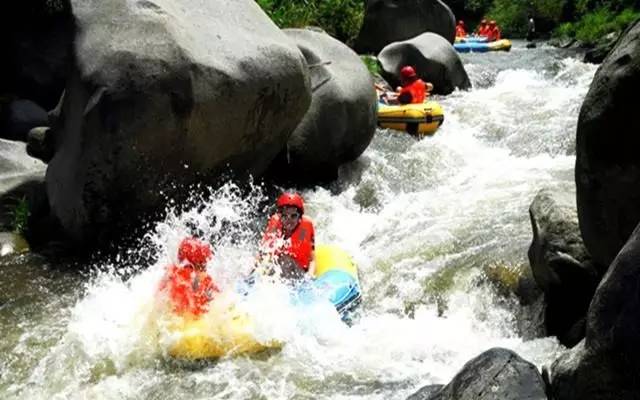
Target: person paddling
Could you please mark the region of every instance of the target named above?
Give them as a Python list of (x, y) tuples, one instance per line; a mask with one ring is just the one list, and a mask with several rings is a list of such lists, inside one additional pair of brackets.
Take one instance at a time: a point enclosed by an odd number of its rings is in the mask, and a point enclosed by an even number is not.
[(381, 96), (381, 99), (388, 104), (412, 104), (423, 103), (426, 99), (430, 91), (433, 90), (433, 86), (430, 82), (425, 82), (417, 76), (415, 69), (411, 66), (404, 66), (400, 71), (401, 88), (400, 86), (395, 93), (386, 93)]
[(172, 311), (176, 314), (183, 316), (200, 316), (208, 310), (209, 303), (219, 291), (211, 276), (206, 272), (206, 263), (212, 259), (213, 254), (209, 244), (193, 237), (186, 237), (180, 244), (178, 250), (178, 263), (169, 265), (164, 276), (159, 284), (158, 291), (166, 296)]

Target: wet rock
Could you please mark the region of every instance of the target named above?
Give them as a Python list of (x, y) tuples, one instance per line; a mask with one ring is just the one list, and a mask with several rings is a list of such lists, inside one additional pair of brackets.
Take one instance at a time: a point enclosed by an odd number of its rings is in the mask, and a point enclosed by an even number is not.
[(8, 256), (9, 255), (23, 253), (29, 251), (29, 246), (26, 240), (20, 234), (12, 232), (0, 232), (0, 257)]
[(561, 343), (569, 347), (576, 345), (584, 336), (584, 318), (601, 275), (594, 266), (581, 238), (579, 228), (574, 196), (563, 192), (553, 192), (548, 189), (541, 189), (533, 200), (529, 211), (533, 233), (533, 238), (528, 253), (529, 260), (535, 280), (544, 293), (546, 302), (545, 323), (547, 334), (557, 336)]
[(312, 99), (311, 104), (303, 119), (289, 139), (286, 148), (274, 164), (274, 173), (281, 179), (306, 183), (334, 180), (337, 176), (340, 165), (355, 160), (368, 146), (375, 132), (377, 113), (377, 100), (371, 76), (368, 70), (358, 55), (345, 45), (324, 33), (305, 29), (285, 29), (284, 31), (299, 47), (309, 66), (309, 75), (311, 79)]
[(443, 388), (444, 388), (444, 385), (433, 384), (435, 385), (430, 385), (423, 387), (417, 392), (408, 397), (407, 400), (428, 400)]
[(511, 350), (500, 348), (493, 348), (481, 354), (468, 362), (449, 384), (429, 397), (417, 397), (426, 400), (546, 400), (545, 387), (541, 376), (534, 365), (523, 359)]
[(0, 116), (0, 138), (26, 142), (28, 133), (33, 128), (39, 126), (45, 126), (49, 124), (47, 112), (38, 105), (32, 101), (23, 99), (18, 99), (10, 102)]
[(640, 390), (640, 347), (636, 344), (640, 333), (640, 297), (638, 291), (640, 284), (640, 224), (612, 263), (594, 295), (586, 320), (586, 337), (579, 345), (568, 351), (555, 361), (546, 373), (551, 397), (555, 400), (566, 400), (581, 399), (604, 400), (636, 399)]
[(412, 39), (393, 43), (387, 46), (379, 53), (378, 58), (380, 62), (383, 77), (394, 87), (400, 85), (399, 72), (404, 65), (413, 65), (417, 73), (423, 80), (434, 84), (433, 94), (449, 94), (457, 88), (462, 89), (470, 89), (471, 83), (460, 58), (454, 47), (440, 36), (433, 33), (425, 33)]
[(29, 155), (46, 163), (50, 161), (54, 154), (54, 147), (53, 136), (49, 127), (37, 127), (30, 130), (27, 136), (27, 145), (26, 150)]
[(604, 37), (591, 49), (586, 52), (584, 58), (584, 62), (598, 64), (602, 62), (611, 51), (614, 47), (616, 43), (620, 36), (620, 32), (612, 32)]
[[(0, 34), (3, 41), (3, 54), (0, 66), (0, 87), (3, 93), (10, 93), (19, 98), (29, 99), (48, 110), (55, 105), (63, 89), (71, 63), (71, 51), (73, 44), (74, 27), (69, 0), (48, 1), (44, 0), (15, 1), (3, 7)], [(29, 129), (22, 131), (25, 136)]]
[(355, 48), (358, 53), (367, 53), (376, 54), (384, 47), (393, 42), (407, 40), (426, 32), (434, 32), (453, 44), (455, 37), (455, 18), (449, 7), (444, 3), (438, 0), (368, 0), (366, 4), (364, 21), (355, 43)]
[(47, 191), (52, 212), (73, 240), (89, 243), (122, 234), (127, 226), (163, 208), (167, 196), (179, 200), (189, 194), (185, 187), (198, 183), (214, 183), (225, 170), (240, 175), (260, 175), (280, 152), (310, 104), (310, 89), (304, 58), (296, 46), (268, 18), (254, 1), (214, 2), (182, 0), (126, 1), (72, 0), (73, 14), (80, 33), (75, 37), (74, 64), (67, 84), (58, 122), (53, 128), (55, 151), (46, 171)]
[(585, 245), (596, 263), (605, 266), (609, 265), (626, 241), (640, 219), (640, 157), (637, 150), (640, 146), (640, 119), (634, 117), (637, 112), (637, 98), (640, 85), (640, 21), (635, 21), (597, 71), (580, 111), (577, 129), (575, 175), (576, 179), (578, 216)]

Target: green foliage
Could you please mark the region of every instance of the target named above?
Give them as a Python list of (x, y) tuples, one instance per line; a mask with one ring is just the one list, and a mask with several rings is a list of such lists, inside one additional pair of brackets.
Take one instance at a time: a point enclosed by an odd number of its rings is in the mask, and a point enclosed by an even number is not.
[(14, 208), (12, 212), (12, 221), (13, 231), (20, 234), (24, 233), (27, 227), (28, 220), (30, 213), (27, 198), (23, 197), (17, 201)]
[(528, 15), (534, 15), (538, 20), (542, 19), (554, 23), (560, 21), (566, 0), (494, 0), (488, 14), (489, 18), (497, 21), (501, 28), (503, 36), (523, 36), (527, 30), (527, 23)]
[(369, 71), (372, 75), (379, 74), (380, 72), (380, 67), (377, 58), (373, 56), (368, 55), (364, 55), (360, 57), (364, 63)]
[(299, 28), (307, 26), (318, 26), (334, 37), (348, 44), (352, 44), (358, 34), (364, 15), (364, 0), (255, 0), (279, 28)]
[(600, 39), (611, 32), (619, 32), (623, 30), (632, 22), (640, 17), (640, 12), (634, 10), (630, 8), (625, 9), (621, 12), (615, 13), (608, 8), (602, 7), (592, 12), (586, 13), (577, 22), (561, 24), (554, 32), (554, 36), (561, 37), (575, 38), (587, 44), (594, 44)]

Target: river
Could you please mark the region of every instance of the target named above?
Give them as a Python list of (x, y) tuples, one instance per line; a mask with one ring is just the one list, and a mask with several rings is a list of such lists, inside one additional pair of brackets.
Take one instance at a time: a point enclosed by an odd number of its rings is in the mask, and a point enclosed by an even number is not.
[[(140, 246), (122, 250), (122, 257), (82, 268), (54, 265), (34, 255), (4, 258), (0, 267), (0, 397), (11, 399), (360, 399), (401, 400), (426, 384), (447, 383), (469, 359), (494, 346), (508, 347), (540, 367), (553, 361), (563, 347), (553, 338), (524, 340), (516, 325), (517, 299), (500, 296), (490, 285), (478, 284), (481, 272), (490, 265), (513, 267), (525, 265), (532, 234), (527, 210), (537, 191), (544, 187), (575, 193), (573, 170), (575, 159), (575, 129), (580, 106), (597, 67), (565, 51), (545, 46), (528, 50), (518, 41), (510, 53), (464, 54), (462, 58), (475, 89), (437, 98), (445, 110), (445, 122), (435, 136), (422, 140), (380, 129), (360, 159), (341, 168), (339, 180), (328, 187), (302, 191), (308, 212), (316, 223), (317, 243), (337, 243), (354, 256), (359, 268), (364, 295), (359, 316), (351, 327), (344, 326), (330, 307), (299, 308), (283, 300), (279, 288), (255, 295), (248, 307), (260, 336), (285, 342), (282, 350), (256, 356), (230, 358), (208, 363), (185, 363), (170, 359), (155, 334), (148, 332), (155, 288), (181, 237), (193, 227), (214, 241), (215, 258), (208, 268), (223, 289), (232, 290), (236, 279), (252, 267), (259, 227), (267, 220), (265, 189), (257, 184), (248, 195), (229, 183), (187, 210), (171, 211), (166, 220), (150, 228)], [(154, 253), (153, 265), (135, 264), (136, 255)], [(1, 157), (16, 150), (4, 142), (0, 148)], [(22, 167), (31, 173), (43, 167), (35, 164)]]

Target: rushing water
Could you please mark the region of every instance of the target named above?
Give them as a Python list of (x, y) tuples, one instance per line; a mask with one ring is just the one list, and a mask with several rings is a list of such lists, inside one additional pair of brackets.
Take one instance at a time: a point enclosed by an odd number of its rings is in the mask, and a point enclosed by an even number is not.
[[(165, 265), (173, 260), (179, 238), (194, 228), (213, 241), (216, 254), (208, 269), (225, 291), (232, 292), (235, 280), (251, 268), (260, 226), (267, 217), (262, 187), (241, 195), (232, 184), (217, 190), (190, 210), (176, 211), (147, 234), (144, 246), (124, 253), (156, 253), (157, 263), (117, 269), (112, 265), (96, 265), (92, 274), (73, 273), (30, 256), (3, 259), (0, 271), (0, 397), (38, 399), (96, 398), (101, 399), (209, 398), (216, 399), (403, 399), (424, 385), (448, 382), (466, 361), (492, 346), (509, 347), (540, 367), (551, 361), (562, 349), (553, 338), (524, 341), (516, 328), (513, 299), (500, 299), (491, 287), (472, 279), (485, 267), (493, 264), (524, 265), (531, 232), (527, 209), (536, 192), (544, 186), (574, 193), (573, 175), (575, 128), (578, 111), (596, 67), (581, 62), (562, 51), (546, 47), (526, 51), (519, 42), (510, 53), (463, 55), (463, 60), (476, 89), (440, 98), (446, 113), (445, 123), (434, 137), (418, 141), (404, 134), (380, 130), (361, 159), (341, 169), (340, 180), (330, 187), (304, 191), (309, 215), (316, 221), (317, 243), (338, 243), (353, 255), (360, 268), (364, 297), (360, 316), (351, 328), (341, 323), (335, 312), (325, 304), (302, 308), (290, 304), (277, 286), (253, 294), (246, 307), (256, 324), (256, 336), (285, 342), (282, 350), (250, 357), (236, 357), (205, 364), (180, 363), (167, 357), (159, 334), (149, 327), (154, 317), (152, 297)], [(446, 308), (434, 302), (430, 277), (447, 270), (463, 270), (444, 293)]]

